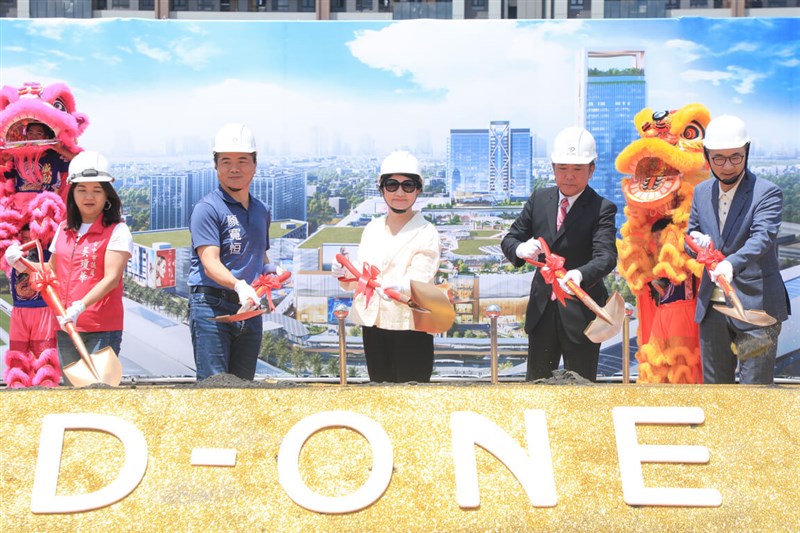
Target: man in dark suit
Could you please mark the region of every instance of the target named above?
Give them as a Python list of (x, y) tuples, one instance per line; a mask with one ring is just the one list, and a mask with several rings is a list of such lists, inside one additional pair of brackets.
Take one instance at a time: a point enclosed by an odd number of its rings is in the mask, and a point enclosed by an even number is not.
[[(595, 170), (596, 150), (594, 138), (586, 129), (571, 126), (561, 131), (555, 139), (551, 158), (557, 186), (534, 191), (501, 243), (504, 254), (517, 267), (524, 265), (525, 259), (544, 260), (537, 238), (542, 237), (553, 252), (565, 258), (566, 275), (558, 282), (568, 294), (573, 294), (566, 284), (568, 279), (579, 285), (600, 305), (605, 305), (608, 295), (602, 279), (614, 269), (617, 259), (615, 217), (617, 209), (613, 203), (597, 194), (587, 183)], [(551, 377), (563, 354), (565, 368), (576, 372), (586, 379), (596, 381), (600, 345), (589, 340), (582, 332), (596, 316), (579, 300), (572, 298), (566, 299), (566, 307), (552, 297), (552, 289), (538, 270), (533, 279), (526, 315), (525, 331), (529, 334), (527, 381)]]
[[(776, 241), (782, 217), (782, 191), (773, 183), (755, 176), (747, 167), (750, 142), (743, 120), (733, 116), (723, 115), (709, 122), (703, 142), (705, 155), (715, 179), (704, 181), (695, 187), (688, 229), (690, 235), (701, 248), (708, 248), (712, 242), (725, 257), (712, 272), (704, 272), (698, 294), (695, 320), (699, 325), (701, 355), (703, 363), (704, 383), (734, 383), (738, 358), (741, 383), (768, 384), (773, 383), (778, 334), (790, 311), (789, 300), (780, 272)], [(767, 327), (759, 327), (727, 317), (712, 308), (714, 303), (725, 305), (724, 295), (716, 284), (719, 274), (730, 280), (745, 309), (762, 309), (778, 320), (777, 324)]]

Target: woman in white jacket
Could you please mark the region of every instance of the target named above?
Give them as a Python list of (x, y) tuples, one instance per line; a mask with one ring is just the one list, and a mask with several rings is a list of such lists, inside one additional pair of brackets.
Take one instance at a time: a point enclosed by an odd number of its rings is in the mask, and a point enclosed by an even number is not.
[[(423, 181), (418, 160), (408, 152), (398, 151), (390, 153), (382, 163), (378, 182), (380, 191), (389, 208), (387, 215), (375, 219), (366, 226), (359, 246), (357, 268), (366, 263), (381, 270), (377, 280), (383, 288), (391, 288), (409, 294), (411, 281), (432, 282), (439, 265), (440, 257), (439, 235), (435, 227), (412, 208), (422, 189)], [(433, 368), (433, 336), (415, 329), (413, 313), (409, 307), (388, 298), (379, 290), (368, 303), (364, 294), (357, 294), (354, 298), (350, 316), (354, 323), (362, 325), (363, 342), (369, 376), (372, 382), (429, 382)], [(353, 277), (340, 265), (334, 263), (332, 274), (338, 278)], [(343, 288), (351, 290), (356, 286), (354, 282), (342, 282)]]

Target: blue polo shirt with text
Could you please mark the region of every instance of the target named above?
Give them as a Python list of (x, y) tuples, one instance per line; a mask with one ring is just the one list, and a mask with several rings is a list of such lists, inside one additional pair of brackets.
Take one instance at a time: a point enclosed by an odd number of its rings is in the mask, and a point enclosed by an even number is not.
[(219, 186), (200, 200), (193, 210), (190, 221), (190, 228), (192, 239), (192, 255), (188, 282), (189, 286), (205, 286), (223, 288), (206, 275), (197, 253), (197, 247), (212, 245), (220, 248), (220, 260), (237, 279), (242, 279), (251, 284), (261, 274), (266, 251), (269, 247), (269, 237), (268, 233), (271, 217), (269, 209), (251, 194), (249, 198), (249, 206), (247, 210)]

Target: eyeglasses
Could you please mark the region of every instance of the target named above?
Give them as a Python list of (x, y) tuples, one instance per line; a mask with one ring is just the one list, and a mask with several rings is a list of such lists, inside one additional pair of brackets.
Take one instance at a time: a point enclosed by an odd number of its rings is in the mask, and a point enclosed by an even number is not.
[(383, 186), (384, 189), (389, 192), (396, 192), (398, 188), (402, 187), (403, 191), (407, 193), (411, 193), (420, 188), (422, 188), (413, 180), (408, 180), (401, 182), (391, 178), (384, 181)]
[(745, 157), (741, 154), (734, 154), (730, 156), (716, 155), (711, 157), (711, 161), (718, 166), (724, 166), (728, 162), (735, 166), (741, 164)]

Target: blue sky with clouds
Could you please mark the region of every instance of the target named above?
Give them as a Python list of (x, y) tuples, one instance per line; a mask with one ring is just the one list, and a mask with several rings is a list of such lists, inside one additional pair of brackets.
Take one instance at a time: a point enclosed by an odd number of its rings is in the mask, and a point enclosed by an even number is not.
[[(513, 127), (529, 127), (546, 139), (578, 119), (579, 66), (584, 50), (644, 50), (649, 106), (657, 109), (678, 107), (694, 101), (706, 104), (713, 114), (736, 113), (747, 121), (755, 142), (768, 150), (800, 149), (800, 19), (716, 19), (690, 18), (653, 20), (465, 21), (418, 20), (401, 22), (165, 21), (121, 19), (0, 19), (0, 84), (17, 86), (27, 81), (66, 82), (75, 94), (79, 110), (88, 114), (92, 122), (80, 143), (115, 155), (158, 154), (211, 137), (222, 123), (235, 120), (252, 124), (258, 139), (274, 152), (309, 153), (315, 143), (358, 145), (368, 138), (380, 153), (399, 146), (415, 147), (420, 136), (426, 137), (441, 154), (450, 128), (486, 128), (490, 120), (511, 120)], [(130, 154), (118, 153), (124, 145)]]

